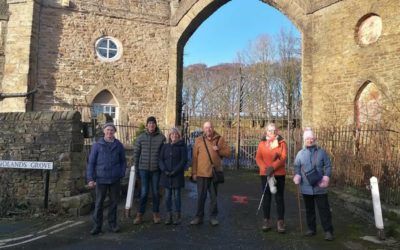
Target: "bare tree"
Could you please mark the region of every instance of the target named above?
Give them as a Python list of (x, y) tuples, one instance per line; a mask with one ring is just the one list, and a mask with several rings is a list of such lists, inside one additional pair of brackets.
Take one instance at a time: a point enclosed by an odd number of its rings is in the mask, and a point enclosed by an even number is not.
[(271, 109), (272, 101), (271, 103), (272, 93), (270, 88), (271, 74), (271, 65), (274, 59), (275, 53), (275, 49), (271, 38), (267, 35), (261, 35), (254, 41), (250, 43), (247, 49), (238, 53), (238, 60), (244, 68), (242, 68), (243, 90), (243, 113), (247, 116), (254, 120), (267, 119), (271, 116)]
[(188, 66), (184, 69), (183, 80), (184, 84), (183, 85), (182, 95), (183, 97), (183, 101), (186, 105), (186, 112), (189, 116), (193, 116), (198, 115), (198, 112), (200, 112), (199, 108), (201, 101), (204, 97), (206, 92), (206, 88), (208, 81), (208, 75), (207, 66), (204, 64), (197, 64)]
[(277, 38), (277, 45), (279, 57), (275, 74), (277, 81), (277, 89), (281, 94), (281, 105), (286, 107), (286, 114), (289, 119), (300, 116), (301, 85), (301, 62), (300, 39), (294, 36), (292, 32), (281, 29), (281, 30)]
[(184, 76), (183, 97), (189, 111), (189, 115), (209, 115), (227, 119), (234, 118), (237, 113), (237, 103), (240, 102), (240, 114), (256, 121), (261, 121), (286, 118), (299, 117), (300, 113), (301, 91), (301, 64), (299, 44), (299, 39), (294, 37), (292, 33), (282, 30), (277, 39), (277, 44), (267, 35), (261, 35), (254, 41), (250, 42), (248, 47), (237, 54), (237, 63), (227, 63), (208, 68), (204, 65), (193, 65), (184, 69)]

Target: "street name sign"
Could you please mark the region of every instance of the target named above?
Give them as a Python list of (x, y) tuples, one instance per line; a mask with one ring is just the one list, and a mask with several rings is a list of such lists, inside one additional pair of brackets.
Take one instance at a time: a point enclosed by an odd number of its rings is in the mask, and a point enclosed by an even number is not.
[(10, 161), (0, 160), (0, 168), (8, 168), (27, 169), (35, 169), (52, 170), (53, 168), (53, 162), (49, 162), (29, 161)]

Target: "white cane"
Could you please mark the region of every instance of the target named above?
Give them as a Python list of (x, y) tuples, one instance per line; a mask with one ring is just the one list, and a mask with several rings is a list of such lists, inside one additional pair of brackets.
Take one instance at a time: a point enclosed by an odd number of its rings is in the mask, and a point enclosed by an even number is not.
[(263, 191), (259, 205), (257, 210), (256, 215), (258, 215), (258, 213), (261, 207), (264, 197), (268, 184), (268, 180), (267, 180)]

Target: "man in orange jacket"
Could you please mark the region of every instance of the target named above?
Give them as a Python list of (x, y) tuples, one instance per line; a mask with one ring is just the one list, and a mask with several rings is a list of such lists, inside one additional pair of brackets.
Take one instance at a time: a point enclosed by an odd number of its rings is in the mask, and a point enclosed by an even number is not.
[[(222, 163), (221, 158), (230, 156), (230, 149), (222, 136), (215, 132), (212, 123), (208, 121), (203, 124), (203, 135), (196, 138), (193, 150), (192, 173), (192, 179), (197, 182), (197, 186), (198, 200), (196, 216), (190, 223), (192, 225), (197, 225), (203, 223), (205, 201), (207, 197), (207, 192), (210, 193), (210, 221), (211, 225), (215, 226), (219, 224), (217, 217), (218, 212), (217, 205), (217, 191), (218, 185), (212, 181), (212, 166), (213, 164), (217, 171), (222, 171)], [(209, 151), (210, 157), (208, 155), (207, 150)], [(212, 164), (210, 161), (211, 157)]]
[(275, 195), (275, 199), (277, 210), (277, 231), (280, 233), (285, 233), (284, 216), (285, 209), (284, 204), (284, 196), (285, 178), (286, 172), (285, 168), (287, 156), (287, 146), (285, 141), (282, 136), (278, 135), (275, 124), (271, 123), (266, 127), (265, 136), (259, 144), (256, 155), (256, 162), (259, 168), (259, 174), (261, 178), (262, 190), (266, 192), (264, 194), (263, 207), (264, 219), (262, 229), (264, 231), (270, 230), (272, 225), (270, 216), (271, 198), (272, 194), (269, 185), (264, 189), (267, 182), (267, 178), (273, 176), (276, 180), (276, 185), (277, 191)]

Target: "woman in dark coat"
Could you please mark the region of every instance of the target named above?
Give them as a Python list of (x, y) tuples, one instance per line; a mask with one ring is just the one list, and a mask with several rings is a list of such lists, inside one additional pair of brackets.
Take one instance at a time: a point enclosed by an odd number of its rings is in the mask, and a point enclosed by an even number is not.
[[(180, 223), (181, 211), (181, 190), (184, 186), (184, 169), (186, 165), (187, 161), (187, 150), (186, 145), (182, 139), (178, 129), (173, 127), (169, 132), (168, 139), (168, 143), (163, 145), (160, 154), (160, 164), (161, 174), (160, 185), (165, 188), (166, 196), (166, 200), (167, 218), (165, 222), (166, 225), (174, 224), (176, 225)], [(174, 201), (175, 207), (175, 217), (172, 216), (172, 200)]]

